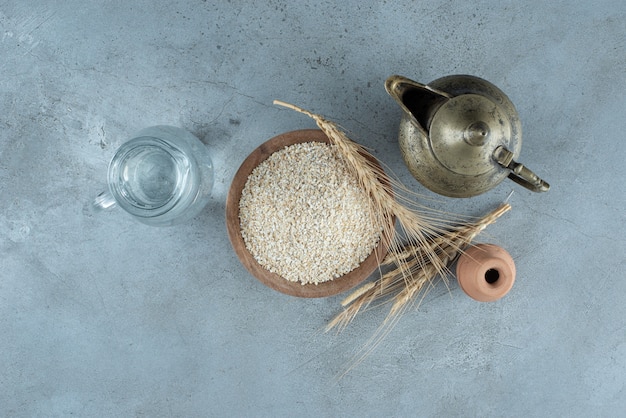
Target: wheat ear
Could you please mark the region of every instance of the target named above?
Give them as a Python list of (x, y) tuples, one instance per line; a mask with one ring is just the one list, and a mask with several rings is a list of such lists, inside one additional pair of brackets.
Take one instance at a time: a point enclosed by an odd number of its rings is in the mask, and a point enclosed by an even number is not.
[[(439, 268), (430, 264), (430, 254), (434, 252), (442, 265), (448, 269), (450, 265), (457, 257), (474, 239), (477, 235), (511, 208), (509, 204), (505, 203), (475, 222), (454, 227), (446, 233), (432, 239), (431, 248), (426, 248), (410, 244), (405, 245), (397, 258), (386, 259), (384, 263), (395, 267), (382, 275), (376, 282), (367, 284), (357, 289), (342, 302), (345, 309), (328, 324), (327, 331), (336, 327), (343, 328), (365, 307), (379, 300), (390, 300), (392, 305), (384, 323), (391, 323), (416, 296), (440, 274)], [(406, 270), (411, 272), (407, 278)]]
[[(375, 282), (364, 285), (356, 290), (344, 300), (345, 310), (334, 318), (327, 326), (327, 331), (334, 328), (341, 329), (349, 324), (363, 308), (377, 301), (389, 301), (392, 305), (385, 319), (376, 331), (362, 347), (338, 377), (340, 378), (365, 359), (389, 333), (393, 328), (405, 310), (414, 303), (420, 303), (429, 289), (433, 287), (435, 279), (440, 276), (436, 268), (432, 265), (420, 258), (423, 248), (413, 249), (405, 248), (406, 257), (401, 262), (406, 264), (401, 268), (397, 267), (384, 274)], [(450, 230), (445, 234), (435, 239), (439, 242), (438, 251), (438, 257), (449, 268), (454, 261), (480, 232), (495, 221), (512, 207), (506, 203), (490, 213), (473, 223), (459, 226)], [(408, 278), (405, 272), (407, 268), (412, 272)], [(390, 265), (394, 265), (394, 261), (390, 261)]]
[[(321, 116), (291, 104), (276, 99), (273, 103), (306, 115), (312, 118), (333, 144), (337, 146), (352, 173), (356, 176), (361, 186), (371, 198), (371, 205), (372, 220), (376, 226), (381, 228), (384, 237), (390, 244), (390, 252), (394, 253), (404, 240), (413, 244), (416, 248), (433, 249), (433, 243), (432, 236), (440, 235), (442, 231), (441, 224), (445, 224), (440, 217), (435, 222), (433, 217), (426, 216), (415, 209), (403, 204), (394, 198), (393, 187), (394, 182), (388, 178), (383, 171), (371, 162), (374, 158), (367, 149), (352, 140), (334, 123)], [(445, 273), (445, 264), (442, 264), (435, 251), (428, 251), (423, 253), (440, 275)], [(395, 218), (398, 222), (405, 238), (403, 239), (396, 234), (393, 225), (387, 220)], [(415, 203), (413, 207), (424, 207)]]

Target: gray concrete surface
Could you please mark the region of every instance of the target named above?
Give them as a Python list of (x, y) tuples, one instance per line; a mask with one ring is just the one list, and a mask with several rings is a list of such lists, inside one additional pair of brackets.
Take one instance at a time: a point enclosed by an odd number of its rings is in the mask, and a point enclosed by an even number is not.
[[(364, 1), (324, 2), (164, 1), (0, 1), (0, 415), (5, 417), (200, 416), (624, 416), (626, 412), (626, 257), (624, 163), (626, 159), (626, 7), (624, 1)], [(488, 79), (507, 93), (519, 111), (525, 133), (521, 160), (554, 186), (546, 195), (532, 194), (507, 181), (483, 196), (464, 200), (441, 198), (433, 204), (454, 212), (477, 215), (499, 203), (513, 190), (512, 210), (479, 240), (501, 244), (516, 258), (518, 274), (514, 289), (501, 301), (483, 305), (466, 297), (455, 282), (437, 284), (419, 307), (409, 310), (376, 348), (341, 379), (336, 379), (382, 322), (386, 309), (370, 309), (339, 335), (321, 332), (338, 310), (342, 296), (312, 300), (294, 299), (266, 288), (247, 273), (231, 250), (224, 225), (224, 204), (230, 181), (240, 163), (258, 144), (281, 132), (315, 126), (305, 117), (271, 105), (274, 98), (293, 102), (337, 120), (414, 190), (433, 197), (412, 178), (401, 161), (396, 139), (400, 110), (383, 90), (384, 79), (395, 72), (425, 83), (447, 74), (468, 73)], [(189, 224), (162, 230), (138, 224), (119, 211), (93, 216), (86, 205), (103, 187), (107, 162), (121, 142), (143, 127), (162, 123), (182, 126), (202, 138), (214, 156), (217, 184), (207, 209)]]

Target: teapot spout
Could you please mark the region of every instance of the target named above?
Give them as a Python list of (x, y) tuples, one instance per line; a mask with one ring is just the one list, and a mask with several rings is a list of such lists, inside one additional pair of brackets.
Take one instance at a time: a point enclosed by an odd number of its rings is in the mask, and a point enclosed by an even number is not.
[(388, 78), (385, 83), (385, 88), (388, 93), (400, 106), (407, 116), (423, 130), (428, 131), (432, 117), (436, 112), (438, 108), (454, 96), (447, 93), (399, 75), (393, 75)]

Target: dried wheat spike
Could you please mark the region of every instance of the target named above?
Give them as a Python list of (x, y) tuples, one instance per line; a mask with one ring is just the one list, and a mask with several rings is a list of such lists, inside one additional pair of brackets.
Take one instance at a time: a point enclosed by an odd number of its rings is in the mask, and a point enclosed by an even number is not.
[[(383, 181), (388, 178), (377, 166), (371, 163), (374, 158), (367, 149), (352, 140), (335, 124), (318, 115), (291, 104), (276, 100), (274, 103), (296, 111), (312, 118), (333, 144), (337, 146), (350, 169), (359, 181), (364, 190), (370, 195), (372, 204), (370, 213), (372, 222), (383, 231), (383, 235), (390, 243), (390, 252), (400, 248), (403, 241), (414, 243), (418, 247), (432, 250), (434, 242), (432, 238), (437, 236), (444, 232), (444, 227), (451, 222), (445, 220), (441, 213), (433, 215), (433, 211), (420, 204), (405, 197), (402, 203), (394, 197), (393, 187), (408, 190), (395, 180)], [(445, 273), (445, 265), (441, 263), (434, 250), (424, 254), (441, 275)], [(404, 237), (398, 235), (393, 227), (387, 220), (396, 218)]]
[[(384, 274), (373, 284), (367, 284), (357, 290), (342, 303), (346, 309), (332, 320), (326, 329), (343, 328), (353, 320), (360, 311), (375, 301), (392, 299), (393, 304), (385, 322), (394, 318), (436, 277), (445, 277), (448, 272), (448, 266), (465, 246), (469, 244), (476, 235), (510, 208), (506, 203), (496, 210), (475, 222), (467, 222), (451, 227), (451, 219), (444, 219), (442, 213), (432, 211), (405, 195), (394, 194), (394, 187), (406, 191), (406, 187), (394, 180), (382, 181), (387, 178), (379, 168), (370, 162), (373, 157), (365, 148), (353, 141), (334, 123), (321, 116), (291, 104), (276, 100), (274, 103), (309, 116), (337, 147), (360, 184), (371, 198), (371, 221), (383, 231), (383, 235), (390, 243), (389, 252), (385, 260), (380, 261), (381, 266), (394, 266), (392, 270)], [(395, 217), (402, 233), (398, 234), (393, 226), (387, 220)]]
[[(430, 253), (434, 251), (440, 263), (448, 269), (450, 265), (481, 231), (494, 222), (512, 207), (507, 202), (475, 222), (458, 226), (432, 239), (431, 248), (426, 248), (419, 245), (411, 244), (405, 245), (402, 251), (397, 254), (391, 254), (385, 261), (388, 265), (396, 267), (381, 276), (373, 285), (369, 283), (354, 291), (352, 295), (347, 297), (342, 304), (346, 308), (329, 323), (327, 331), (337, 327), (341, 329), (348, 325), (362, 309), (379, 300), (391, 301), (392, 305), (384, 323), (390, 323), (421, 292), (424, 286), (431, 285), (433, 280), (441, 275), (439, 268), (430, 263)], [(407, 269), (411, 274), (406, 274)]]

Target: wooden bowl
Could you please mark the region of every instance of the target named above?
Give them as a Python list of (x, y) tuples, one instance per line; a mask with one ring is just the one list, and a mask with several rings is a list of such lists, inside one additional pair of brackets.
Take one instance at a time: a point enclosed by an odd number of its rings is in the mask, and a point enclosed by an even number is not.
[[(386, 255), (389, 244), (388, 239), (381, 238), (378, 245), (366, 259), (355, 269), (339, 278), (316, 284), (302, 284), (298, 282), (293, 282), (269, 271), (259, 264), (246, 247), (241, 232), (239, 213), (239, 203), (242, 191), (250, 174), (256, 167), (273, 153), (287, 146), (299, 143), (316, 141), (317, 142), (330, 143), (329, 139), (321, 130), (313, 129), (307, 129), (284, 133), (269, 140), (258, 147), (246, 158), (235, 175), (228, 194), (226, 204), (226, 220), (228, 235), (235, 252), (242, 263), (251, 274), (265, 285), (277, 291), (297, 297), (312, 298), (331, 296), (349, 290), (363, 281), (378, 268), (380, 262)], [(394, 219), (389, 221), (393, 227)], [(378, 165), (378, 161), (373, 161)]]

